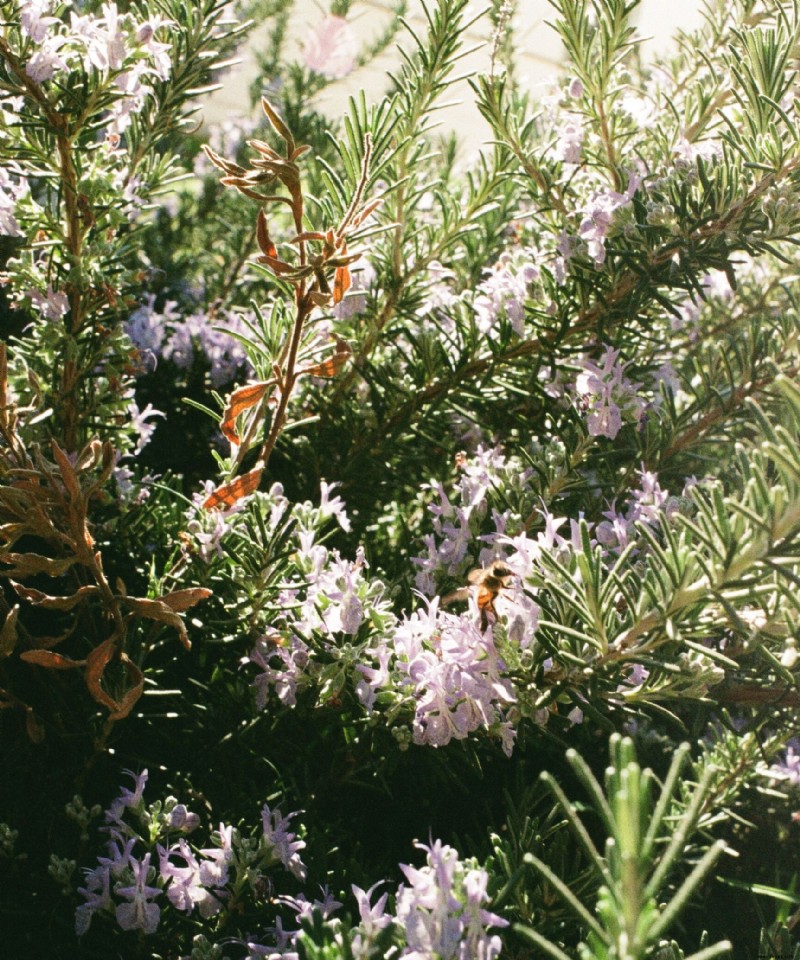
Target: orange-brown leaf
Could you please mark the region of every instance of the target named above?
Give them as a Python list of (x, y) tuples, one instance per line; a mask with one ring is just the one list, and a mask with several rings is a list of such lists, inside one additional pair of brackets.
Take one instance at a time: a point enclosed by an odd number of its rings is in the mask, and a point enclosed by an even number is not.
[(277, 259), (277, 250), (275, 245), (270, 238), (267, 219), (265, 212), (262, 208), (258, 213), (256, 234), (258, 243), (262, 253), (272, 258)]
[(15, 605), (8, 613), (2, 628), (0, 630), (0, 658), (4, 658), (12, 653), (17, 641), (17, 635), (16, 624), (19, 612), (19, 605)]
[(25, 723), (27, 734), (32, 743), (37, 744), (42, 742), (45, 736), (45, 728), (43, 723), (37, 714), (31, 707), (27, 707)]
[(219, 487), (209, 495), (203, 504), (203, 509), (228, 509), (232, 507), (241, 499), (253, 493), (258, 488), (263, 471), (263, 464), (258, 464), (254, 469)]
[(101, 687), (101, 682), (105, 669), (115, 652), (114, 638), (112, 636), (93, 649), (86, 658), (85, 681), (88, 689), (93, 698), (113, 712), (120, 705)]
[(160, 600), (177, 613), (184, 612), (203, 600), (211, 596), (213, 591), (207, 588), (195, 587), (174, 591), (161, 597)]
[(302, 369), (300, 373), (323, 378), (330, 378), (336, 375), (342, 368), (352, 354), (351, 346), (342, 340), (338, 340), (336, 349), (332, 356), (325, 361)]
[(274, 257), (264, 255), (256, 258), (257, 262), (265, 264), (277, 275), (284, 275), (288, 273), (292, 273), (295, 269), (291, 264)]
[(346, 266), (341, 266), (336, 269), (335, 274), (333, 292), (333, 301), (335, 304), (341, 302), (345, 294), (350, 287), (352, 282), (349, 268)]
[(52, 441), (52, 448), (54, 456), (59, 468), (63, 482), (71, 498), (77, 502), (81, 496), (80, 486), (74, 469), (65, 451), (61, 449), (55, 441)]
[(191, 646), (184, 622), (178, 614), (165, 602), (160, 599), (153, 599), (130, 597), (122, 597), (121, 600), (124, 606), (128, 607), (136, 616), (160, 622), (172, 627), (177, 631), (182, 644), (188, 650)]
[(50, 669), (61, 670), (65, 670), (83, 667), (87, 661), (77, 661), (50, 650), (40, 649), (35, 649), (21, 652), (20, 657), (23, 661)]
[(28, 588), (11, 580), (13, 588), (19, 596), (36, 606), (48, 609), (67, 611), (71, 610), (89, 596), (99, 592), (99, 586), (90, 584), (80, 587), (74, 594), (66, 596), (50, 596), (34, 588)]
[(143, 693), (144, 681), (144, 674), (127, 655), (123, 653), (120, 658), (126, 669), (129, 680), (133, 683), (117, 702), (117, 706), (110, 715), (110, 719), (119, 720), (126, 717)]
[(382, 198), (377, 198), (369, 203), (354, 217), (352, 222), (354, 227), (360, 226), (367, 218), (382, 202)]
[(274, 385), (275, 381), (271, 380), (247, 385), (238, 388), (231, 393), (224, 411), (220, 429), (224, 436), (233, 444), (238, 445), (240, 441), (235, 429), (235, 421), (241, 413), (259, 403), (270, 387)]
[(277, 134), (286, 142), (289, 154), (293, 152), (295, 148), (294, 140), (290, 131), (283, 120), (266, 98), (262, 97), (262, 107), (271, 125)]
[(294, 244), (301, 242), (313, 241), (319, 241), (324, 242), (326, 239), (326, 235), (320, 232), (314, 231), (307, 231), (296, 235), (287, 242)]
[(33, 553), (16, 553), (10, 552), (0, 555), (0, 563), (13, 565), (11, 569), (1, 571), (3, 575), (12, 578), (19, 578), (44, 574), (51, 577), (56, 577), (65, 573), (76, 561), (75, 557), (55, 559)]
[(127, 716), (134, 705), (142, 695), (144, 680), (142, 672), (124, 652), (119, 653), (119, 661), (124, 666), (131, 684), (118, 700), (102, 688), (102, 681), (105, 670), (115, 653), (114, 637), (113, 636), (92, 650), (86, 660), (85, 682), (89, 691), (95, 700), (108, 708), (110, 712), (109, 719), (118, 720)]

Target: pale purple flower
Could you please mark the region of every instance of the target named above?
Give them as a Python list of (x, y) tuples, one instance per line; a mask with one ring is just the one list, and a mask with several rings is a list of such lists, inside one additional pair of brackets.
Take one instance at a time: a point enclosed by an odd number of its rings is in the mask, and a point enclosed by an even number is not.
[(390, 680), (389, 662), (392, 652), (383, 640), (373, 652), (374, 657), (378, 664), (377, 669), (361, 664), (357, 665), (357, 669), (362, 675), (362, 679), (357, 682), (355, 690), (357, 696), (368, 712), (372, 711), (375, 702), (377, 691)]
[(501, 315), (505, 315), (511, 324), (513, 330), (520, 337), (524, 336), (524, 305), (528, 295), (528, 285), (538, 277), (538, 271), (534, 263), (526, 263), (518, 269), (513, 269), (508, 262), (500, 261), (487, 273), (487, 277), (477, 289), (474, 305), (477, 326), (480, 331), (486, 333), (492, 329)]
[(306, 67), (313, 72), (320, 74), (330, 79), (339, 79), (350, 73), (354, 67), (358, 52), (358, 41), (354, 32), (343, 17), (328, 15), (312, 29), (305, 42), (303, 59)]
[(67, 40), (63, 36), (54, 36), (45, 40), (40, 49), (35, 51), (26, 65), (25, 71), (27, 76), (35, 82), (40, 83), (50, 80), (56, 72), (69, 69), (67, 61), (60, 56), (58, 52)]
[(722, 144), (718, 141), (708, 140), (690, 142), (683, 136), (676, 145), (675, 152), (678, 159), (686, 163), (695, 164), (698, 158), (706, 162), (719, 161), (723, 156)]
[(58, 321), (69, 311), (69, 302), (66, 294), (62, 291), (54, 291), (52, 285), (48, 284), (47, 290), (44, 295), (38, 290), (31, 288), (27, 292), (32, 304), (46, 320)]
[(199, 874), (201, 883), (207, 887), (223, 888), (228, 880), (228, 869), (233, 856), (233, 826), (220, 823), (219, 828), (215, 835), (218, 845), (210, 848), (203, 848), (198, 852), (205, 858), (199, 862)]
[(369, 904), (374, 891), (385, 881), (379, 881), (373, 885), (366, 891), (354, 884), (350, 886), (357, 901), (362, 930), (369, 939), (392, 922), (392, 916), (385, 911), (388, 898), (388, 892), (383, 893), (373, 905)]
[(409, 884), (398, 887), (396, 912), (398, 922), (404, 927), (406, 946), (400, 956), (408, 959), (421, 960), (434, 955), (443, 960), (493, 960), (500, 952), (500, 939), (487, 933), (487, 926), (507, 926), (507, 922), (486, 909), (489, 899), (485, 889), (488, 879), (485, 871), (475, 868), (465, 868), (454, 849), (437, 841), (428, 846), (416, 843), (417, 848), (427, 851), (427, 864), (419, 869), (406, 865), (400, 865)]
[(172, 48), (171, 44), (156, 40), (156, 35), (160, 28), (174, 26), (173, 21), (168, 20), (157, 14), (139, 24), (136, 30), (135, 39), (142, 49), (146, 50), (153, 64), (154, 73), (162, 80), (167, 80), (171, 74), (172, 68), (171, 52)]
[(346, 513), (346, 505), (339, 495), (332, 498), (330, 495), (338, 485), (337, 483), (328, 484), (325, 480), (321, 480), (320, 485), (320, 512), (322, 517), (326, 519), (331, 518), (335, 518), (339, 525), (345, 532), (349, 532), (351, 528), (350, 521)]
[(597, 266), (603, 265), (606, 257), (605, 240), (611, 228), (616, 212), (629, 205), (641, 183), (641, 175), (636, 171), (630, 175), (627, 190), (623, 193), (613, 190), (599, 190), (592, 193), (588, 201), (580, 210), (582, 216), (577, 235), (586, 243), (588, 253)]
[(143, 791), (148, 779), (148, 772), (145, 768), (138, 776), (129, 770), (123, 771), (134, 779), (134, 791), (123, 787), (119, 796), (113, 800), (109, 808), (105, 813), (106, 822), (119, 823), (126, 808), (138, 808), (143, 801)]
[(160, 918), (160, 907), (150, 901), (161, 895), (162, 891), (157, 887), (146, 886), (147, 877), (150, 867), (151, 854), (147, 853), (141, 862), (131, 857), (130, 864), (134, 877), (134, 884), (128, 887), (119, 888), (115, 892), (120, 896), (129, 900), (129, 903), (117, 905), (115, 912), (118, 924), (124, 930), (141, 929), (146, 935), (156, 932)]
[(23, 33), (36, 43), (42, 43), (46, 38), (52, 24), (59, 23), (58, 17), (49, 16), (52, 5), (51, 0), (27, 0), (20, 11), (20, 24)]
[(574, 391), (587, 413), (587, 428), (590, 436), (605, 436), (613, 440), (620, 430), (624, 419), (639, 423), (644, 411), (644, 404), (637, 392), (642, 384), (631, 382), (624, 374), (630, 362), (619, 361), (620, 351), (607, 346), (597, 363), (588, 359), (583, 361), (583, 370), (575, 380)]
[(768, 772), (771, 779), (783, 781), (792, 787), (800, 787), (800, 751), (793, 746), (789, 746), (782, 760), (775, 763), (770, 767)]
[(222, 311), (226, 329), (221, 329), (203, 312), (192, 314), (179, 323), (173, 323), (173, 330), (162, 350), (163, 357), (173, 362), (180, 368), (189, 369), (198, 355), (204, 355), (209, 364), (212, 385), (217, 389), (228, 383), (242, 371), (250, 372), (249, 361), (242, 345), (231, 333), (247, 334), (247, 328), (240, 314), (230, 310)]
[(202, 490), (195, 493), (192, 498), (193, 506), (184, 514), (188, 519), (187, 530), (191, 535), (198, 554), (204, 562), (210, 563), (214, 557), (219, 557), (223, 555), (222, 541), (233, 525), (229, 519), (245, 509), (244, 501), (238, 501), (231, 507), (223, 510), (218, 508), (206, 510), (202, 507), (203, 503), (214, 490), (216, 486), (213, 480), (204, 481)]
[(151, 439), (157, 425), (149, 421), (156, 417), (167, 418), (164, 413), (154, 408), (149, 402), (144, 409), (140, 410), (136, 401), (131, 401), (126, 408), (131, 427), (137, 436), (136, 445), (133, 455), (138, 456)]
[(16, 203), (28, 190), (27, 180), (21, 179), (19, 183), (12, 179), (11, 173), (24, 179), (24, 174), (16, 165), (6, 164), (0, 168), (0, 235), (19, 237), (24, 235), (15, 216)]
[(272, 811), (268, 805), (264, 804), (262, 808), (262, 819), (264, 840), (273, 854), (293, 876), (301, 880), (306, 877), (306, 867), (300, 859), (300, 851), (306, 847), (305, 841), (296, 839), (296, 834), (287, 829), (292, 818), (296, 816), (298, 812), (291, 813), (284, 818), (278, 809)]
[(84, 870), (86, 887), (79, 887), (78, 891), (87, 901), (76, 908), (75, 929), (77, 935), (82, 936), (89, 928), (93, 914), (101, 910), (110, 911), (113, 905), (110, 891), (111, 874), (108, 864), (102, 864), (93, 870)]
[(557, 137), (554, 149), (554, 154), (557, 159), (569, 164), (577, 164), (581, 162), (581, 152), (584, 136), (583, 124), (580, 115), (567, 113), (556, 130)]
[(578, 99), (584, 94), (584, 86), (582, 82), (579, 78), (573, 78), (570, 82), (567, 91), (569, 97), (573, 99)]

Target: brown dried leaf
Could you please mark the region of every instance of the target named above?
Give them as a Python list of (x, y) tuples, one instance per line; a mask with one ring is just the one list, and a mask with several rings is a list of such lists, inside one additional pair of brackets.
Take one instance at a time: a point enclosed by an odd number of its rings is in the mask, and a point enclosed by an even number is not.
[(294, 244), (301, 242), (316, 241), (325, 242), (327, 238), (325, 234), (314, 231), (307, 231), (296, 235), (287, 242)]
[(353, 219), (352, 223), (353, 227), (357, 227), (361, 225), (367, 217), (379, 207), (383, 201), (382, 198), (378, 198), (365, 205), (365, 206)]
[(221, 508), (228, 509), (232, 507), (241, 499), (251, 494), (258, 488), (263, 471), (263, 464), (259, 463), (254, 469), (217, 488), (203, 503), (203, 508), (208, 510)]
[(238, 416), (246, 410), (251, 408), (260, 402), (269, 388), (275, 384), (275, 380), (259, 382), (239, 387), (230, 394), (227, 404), (223, 413), (223, 418), (220, 427), (222, 434), (233, 444), (238, 445), (240, 441), (235, 429), (235, 423)]
[(133, 683), (117, 703), (117, 707), (110, 715), (110, 719), (115, 720), (124, 719), (129, 713), (142, 694), (144, 685), (144, 674), (128, 656), (123, 653), (121, 659), (126, 668), (129, 678)]
[(261, 194), (245, 185), (246, 181), (241, 178), (224, 177), (220, 182), (225, 185), (234, 187), (242, 194), (257, 201), (261, 201), (265, 199)]
[(234, 176), (242, 176), (246, 172), (244, 168), (222, 157), (213, 150), (207, 145), (203, 145), (203, 149), (209, 159), (214, 165), (223, 170), (226, 174)]
[(274, 259), (278, 257), (276, 246), (272, 241), (270, 237), (266, 214), (263, 208), (259, 211), (257, 220), (256, 237), (262, 253)]
[(257, 262), (266, 264), (276, 275), (284, 275), (295, 271), (295, 267), (277, 258), (266, 255), (262, 255), (255, 258)]
[(188, 650), (191, 646), (184, 622), (168, 604), (159, 599), (153, 599), (130, 597), (121, 597), (121, 601), (135, 616), (160, 622), (172, 627), (177, 631), (182, 644)]
[(76, 474), (83, 472), (92, 468), (100, 461), (102, 450), (102, 445), (100, 439), (94, 439), (87, 444), (81, 452), (76, 461), (75, 468)]
[(0, 628), (0, 659), (9, 656), (13, 651), (17, 641), (17, 634), (16, 625), (19, 612), (19, 605), (15, 605), (8, 613), (2, 628)]
[(6, 542), (6, 546), (9, 546), (27, 531), (26, 524), (18, 522), (11, 522), (0, 525), (0, 538)]
[(352, 282), (350, 272), (348, 266), (343, 266), (336, 269), (335, 274), (333, 292), (333, 300), (334, 304), (340, 303), (345, 294), (350, 287)]
[(311, 302), (316, 306), (324, 307), (328, 305), (331, 299), (331, 293), (327, 292), (311, 290), (307, 295)]
[(131, 684), (119, 700), (115, 699), (102, 687), (101, 682), (108, 663), (113, 659), (115, 652), (114, 636), (97, 646), (87, 657), (85, 679), (88, 689), (95, 700), (108, 708), (111, 721), (125, 718), (143, 693), (144, 679), (142, 672), (124, 652), (119, 653), (119, 660), (124, 666)]
[(278, 113), (271, 105), (266, 98), (262, 97), (262, 107), (271, 125), (277, 134), (286, 142), (289, 155), (293, 153), (295, 149), (295, 145), (293, 137), (288, 128)]
[(45, 735), (45, 728), (43, 723), (39, 717), (31, 707), (26, 707), (26, 732), (32, 743), (37, 744), (41, 743), (44, 739)]
[(54, 596), (48, 595), (34, 588), (28, 588), (11, 580), (12, 586), (18, 595), (36, 606), (48, 609), (68, 611), (84, 601), (87, 597), (98, 593), (100, 589), (97, 585), (85, 585), (79, 588), (75, 594), (66, 596)]
[(50, 650), (41, 649), (27, 650), (20, 653), (20, 659), (26, 662), (50, 669), (61, 670), (67, 670), (82, 667), (86, 665), (88, 661), (77, 661)]
[(337, 341), (336, 349), (330, 358), (323, 362), (306, 367), (299, 371), (301, 373), (323, 378), (330, 378), (336, 375), (342, 368), (352, 354), (351, 346), (342, 340)]
[(177, 613), (184, 612), (203, 600), (212, 595), (213, 591), (207, 588), (195, 587), (174, 591), (161, 597), (160, 600)]
[(81, 498), (81, 492), (76, 473), (65, 451), (61, 449), (57, 443), (53, 439), (52, 444), (53, 454), (58, 465), (64, 485), (73, 501), (78, 502)]
[(33, 553), (16, 553), (11, 552), (0, 555), (0, 563), (12, 565), (11, 569), (2, 571), (3, 575), (12, 578), (22, 578), (42, 574), (52, 577), (62, 576), (76, 561), (75, 557), (55, 559)]
[(106, 667), (116, 651), (113, 636), (92, 649), (86, 660), (85, 682), (89, 691), (93, 698), (113, 712), (120, 706), (113, 698), (102, 689), (101, 680)]

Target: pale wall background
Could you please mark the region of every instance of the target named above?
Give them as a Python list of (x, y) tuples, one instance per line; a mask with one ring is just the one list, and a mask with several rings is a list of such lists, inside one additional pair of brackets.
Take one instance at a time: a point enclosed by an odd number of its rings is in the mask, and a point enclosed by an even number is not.
[[(532, 88), (558, 73), (561, 53), (558, 37), (545, 21), (552, 18), (555, 10), (544, 0), (521, 0), (513, 27), (515, 44), (520, 56), (519, 78), (526, 78)], [(645, 57), (667, 52), (676, 29), (692, 29), (701, 23), (702, 0), (644, 0), (633, 15), (641, 36), (649, 38), (644, 45)], [(253, 50), (265, 45), (265, 30), (256, 27), (246, 47), (239, 53), (243, 61), (222, 78), (223, 89), (212, 96), (203, 109), (206, 122), (214, 123), (249, 112), (248, 88), (256, 73)], [(396, 49), (389, 49), (369, 65), (357, 70), (324, 91), (319, 97), (319, 108), (331, 116), (342, 113), (346, 96), (363, 88), (371, 99), (378, 99), (387, 86), (385, 74), (400, 62)], [(443, 130), (457, 130), (468, 147), (478, 147), (488, 136), (488, 128), (470, 101), (473, 93), (464, 80), (449, 89), (446, 100), (453, 103), (439, 113)], [(378, 35), (393, 16), (389, 3), (384, 0), (363, 0), (354, 3), (348, 20), (359, 37), (367, 39)], [(328, 10), (328, 3), (313, 0), (298, 0), (286, 50), (301, 56), (303, 39), (311, 25), (319, 22)], [(484, 42), (484, 47), (460, 61), (460, 74), (480, 72), (489, 66), (489, 18), (483, 18), (466, 33), (466, 46)], [(426, 22), (418, 0), (410, 0), (408, 20), (418, 34), (425, 32)], [(414, 43), (401, 27), (397, 42)]]

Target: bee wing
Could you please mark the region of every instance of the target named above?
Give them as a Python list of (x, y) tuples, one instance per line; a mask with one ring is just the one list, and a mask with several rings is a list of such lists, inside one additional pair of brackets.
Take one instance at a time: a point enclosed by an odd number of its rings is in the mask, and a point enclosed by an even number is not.
[(473, 585), (480, 584), (486, 575), (487, 571), (483, 568), (478, 567), (471, 570), (468, 575), (468, 583)]
[(469, 588), (465, 587), (456, 590), (442, 597), (440, 604), (441, 607), (445, 607), (457, 602), (463, 602), (468, 600), (470, 593)]

